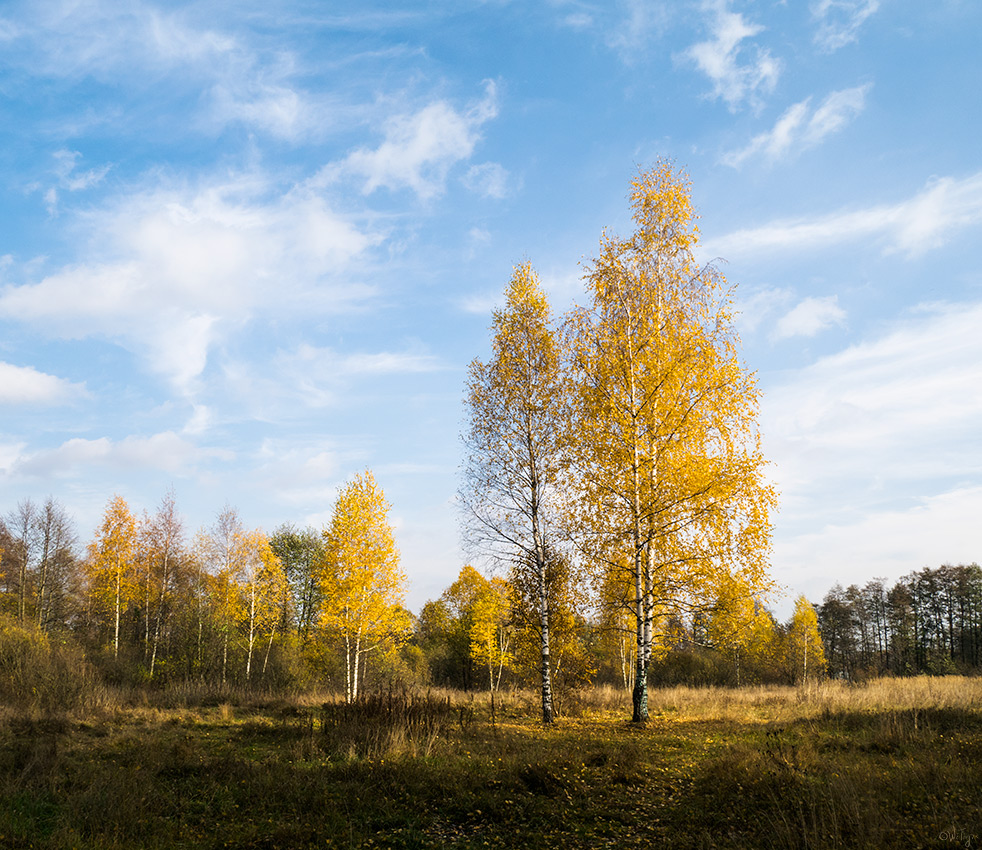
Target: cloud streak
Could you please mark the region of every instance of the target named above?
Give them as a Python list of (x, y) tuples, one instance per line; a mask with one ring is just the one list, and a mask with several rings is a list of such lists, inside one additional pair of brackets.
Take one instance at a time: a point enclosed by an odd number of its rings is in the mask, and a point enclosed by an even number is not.
[(831, 53), (858, 39), (858, 32), (867, 19), (879, 9), (879, 0), (819, 0), (811, 5), (812, 15), (818, 26), (814, 38), (815, 44), (824, 52)]
[(163, 10), (143, 2), (109, 2), (97, 0), (85, 3), (57, 2), (34, 3), (24, 7), (18, 27), (9, 34), (6, 61), (29, 68), (32, 74), (51, 78), (83, 81), (88, 77), (126, 89), (136, 79), (144, 86), (166, 88), (167, 96), (190, 95), (199, 105), (195, 110), (197, 121), (218, 130), (234, 122), (292, 142), (322, 130), (331, 123), (324, 102), (297, 84), (304, 70), (293, 52), (225, 31), (226, 19), (219, 28), (200, 25), (188, 10)]
[(232, 459), (231, 451), (215, 449), (202, 449), (171, 431), (148, 436), (129, 436), (117, 442), (106, 437), (95, 439), (73, 438), (52, 449), (45, 449), (20, 456), (7, 467), (7, 475), (30, 477), (74, 477), (91, 474), (92, 470), (100, 468), (129, 470), (133, 468), (159, 470), (174, 474), (188, 473), (201, 462), (214, 459)]
[(982, 318), (982, 303), (933, 307), (914, 314), (881, 338), (852, 346), (794, 373), (784, 384), (769, 389), (764, 401), (765, 435), (771, 434), (783, 489), (799, 493), (833, 479), (840, 494), (857, 493), (857, 487), (842, 484), (849, 479), (865, 482), (859, 489), (884, 486), (891, 480), (926, 480), (949, 476), (957, 480), (982, 471), (982, 447), (975, 438), (982, 415), (982, 339), (978, 332)]
[(781, 340), (799, 336), (812, 337), (830, 327), (844, 324), (847, 314), (838, 306), (837, 295), (823, 297), (807, 297), (779, 319), (772, 334), (774, 339)]
[(933, 180), (917, 195), (893, 205), (881, 205), (810, 218), (783, 220), (759, 227), (740, 230), (703, 242), (702, 253), (722, 257), (753, 255), (767, 252), (816, 250), (832, 245), (876, 239), (885, 253), (899, 252), (909, 257), (918, 257), (945, 244), (960, 231), (982, 223), (982, 172), (961, 179), (947, 177)]
[(775, 161), (818, 146), (829, 136), (843, 129), (849, 122), (862, 113), (871, 84), (836, 91), (828, 95), (816, 109), (810, 109), (811, 97), (789, 107), (770, 131), (757, 135), (745, 148), (725, 154), (720, 161), (734, 168), (740, 168), (747, 160), (759, 155), (770, 161)]

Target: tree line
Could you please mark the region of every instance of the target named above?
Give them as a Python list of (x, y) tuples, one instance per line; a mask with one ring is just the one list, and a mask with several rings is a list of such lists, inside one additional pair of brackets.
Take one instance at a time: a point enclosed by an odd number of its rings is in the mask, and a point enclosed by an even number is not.
[(334, 678), (351, 700), (356, 698), (368, 654), (391, 652), (412, 621), (403, 604), (406, 580), (387, 518), (389, 503), (368, 470), (347, 483), (339, 492), (330, 524), (321, 531), (282, 526), (271, 535), (244, 526), (235, 508), (223, 507), (212, 524), (189, 536), (172, 494), (165, 495), (155, 512), (137, 515), (119, 494), (111, 497), (92, 540), (81, 548), (74, 522), (55, 498), (40, 505), (26, 499), (0, 519), (0, 610), (6, 629), (13, 626), (81, 645), (90, 661), (111, 681), (134, 684), (186, 681), (278, 687)]
[[(152, 511), (139, 514), (118, 494), (109, 499), (92, 539), (83, 545), (71, 517), (54, 497), (38, 504), (26, 499), (0, 518), (0, 632), (17, 629), (81, 648), (88, 663), (110, 683), (155, 687), (184, 682), (280, 689), (330, 686), (354, 700), (364, 688), (441, 686), (466, 690), (491, 690), (539, 683), (541, 637), (536, 584), (528, 567), (489, 577), (468, 564), (442, 594), (414, 615), (404, 605), (406, 577), (400, 570), (384, 494), (368, 471), (341, 488), (330, 524), (321, 530), (284, 525), (270, 534), (244, 526), (235, 509), (226, 505), (209, 525), (190, 535), (171, 492)], [(799, 680), (819, 675), (824, 665), (814, 611), (802, 598), (790, 622), (782, 625), (758, 603), (751, 605), (750, 627), (736, 631), (723, 606), (690, 626), (676, 621), (656, 648), (648, 677), (655, 683), (718, 684)], [(550, 606), (551, 674), (560, 695), (597, 682), (632, 689), (635, 674), (633, 629), (590, 598), (584, 578), (563, 555), (547, 552), (546, 586)]]
[(946, 565), (914, 571), (888, 586), (883, 579), (874, 579), (862, 587), (851, 585), (844, 589), (838, 584), (829, 590), (817, 611), (831, 676), (849, 679), (859, 679), (885, 674), (902, 675), (956, 673), (978, 673), (982, 668), (982, 567), (975, 563), (968, 565)]

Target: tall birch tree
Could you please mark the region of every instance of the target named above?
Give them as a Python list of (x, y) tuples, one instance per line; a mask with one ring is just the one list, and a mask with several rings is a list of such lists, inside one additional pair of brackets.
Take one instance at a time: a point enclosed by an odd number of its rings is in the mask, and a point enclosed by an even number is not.
[(148, 666), (149, 678), (153, 678), (156, 668), (162, 633), (166, 630), (172, 606), (172, 599), (176, 577), (185, 555), (185, 538), (183, 522), (178, 512), (174, 494), (171, 490), (162, 499), (155, 514), (151, 516), (145, 513), (139, 528), (140, 544), (140, 565), (144, 612), (144, 653)]
[(256, 641), (260, 637), (268, 637), (268, 642), (263, 667), (264, 673), (276, 630), (282, 618), (283, 607), (286, 602), (287, 581), (280, 558), (275, 554), (264, 532), (260, 528), (242, 536), (240, 543), (244, 556), (241, 588), (242, 604), (247, 647), (245, 677), (247, 683), (251, 678), (253, 657)]
[(135, 573), (137, 549), (137, 521), (125, 500), (116, 494), (109, 502), (104, 513), (103, 520), (89, 549), (90, 591), (103, 608), (108, 608), (112, 623), (112, 641), (114, 658), (119, 655), (121, 618), (131, 602), (139, 596)]
[(603, 234), (599, 257), (589, 266), (588, 289), (593, 303), (569, 317), (565, 339), (575, 377), (571, 443), (579, 492), (577, 524), (583, 547), (602, 574), (623, 573), (605, 586), (623, 589), (619, 603), (632, 614), (636, 646), (632, 720), (642, 722), (648, 718), (647, 681), (653, 646), (669, 623), (710, 604), (723, 579), (740, 582), (748, 594), (761, 595), (770, 583), (766, 574), (773, 490), (765, 481), (756, 420), (759, 395), (753, 375), (746, 371), (738, 358), (730, 294), (721, 275), (711, 266), (698, 267), (692, 254), (698, 239), (688, 180), (664, 161), (633, 179), (630, 196), (636, 232), (626, 239)]
[(466, 399), (470, 419), (464, 438), (466, 457), (460, 494), (467, 536), (476, 547), (518, 570), (530, 570), (540, 639), (539, 656), (542, 721), (547, 724), (553, 722), (552, 667), (550, 648), (550, 611), (547, 578), (548, 548), (555, 545), (555, 497), (562, 469), (560, 414), (562, 388), (559, 353), (554, 336), (548, 302), (529, 262), (517, 267), (506, 290), (506, 306), (494, 313), (492, 323), (492, 356), (486, 364), (475, 358), (470, 367)]
[(346, 700), (351, 703), (358, 697), (361, 671), (366, 655), (398, 640), (409, 626), (403, 605), (407, 580), (399, 565), (399, 554), (388, 518), (389, 504), (370, 470), (358, 475), (341, 490), (336, 501), (330, 526), (323, 531), (325, 550), (321, 572), (321, 625), (339, 638), (344, 647), (346, 667)]
[[(195, 543), (197, 554), (208, 573), (207, 585), (210, 589), (210, 606), (217, 623), (222, 642), (221, 681), (224, 685), (227, 679), (229, 645), (236, 625), (243, 617), (243, 600), (239, 587), (245, 574), (248, 557), (245, 529), (235, 509), (227, 504), (218, 515), (214, 524), (210, 529), (199, 531)], [(203, 611), (199, 610), (199, 648), (203, 623)], [(199, 604), (205, 601), (199, 598)]]

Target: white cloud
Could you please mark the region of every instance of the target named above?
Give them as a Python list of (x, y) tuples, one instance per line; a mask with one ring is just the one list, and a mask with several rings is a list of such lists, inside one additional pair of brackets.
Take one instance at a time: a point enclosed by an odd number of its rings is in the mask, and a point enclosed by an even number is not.
[(0, 42), (11, 41), (20, 34), (20, 28), (10, 20), (5, 18), (0, 18)]
[(351, 404), (358, 394), (371, 393), (375, 381), (390, 376), (409, 376), (444, 370), (448, 366), (419, 343), (411, 343), (403, 350), (347, 353), (331, 348), (304, 343), (294, 349), (277, 352), (267, 369), (255, 364), (227, 363), (223, 370), (223, 386), (248, 407), (250, 417), (267, 421), (279, 421), (313, 409), (329, 407), (345, 407)]
[(56, 271), (36, 283), (0, 289), (0, 317), (32, 325), (44, 334), (66, 338), (96, 336), (111, 339), (144, 356), (150, 368), (169, 379), (182, 393), (193, 394), (195, 378), (203, 372), (211, 346), (224, 335), (241, 327), (260, 310), (299, 314), (336, 310), (371, 293), (370, 288), (341, 282), (341, 275), (376, 239), (336, 215), (317, 194), (295, 190), (276, 196), (263, 180), (244, 178), (195, 188), (154, 187), (132, 195), (80, 219), (88, 235), (88, 248), (79, 262)]
[(829, 524), (814, 532), (793, 536), (777, 536), (772, 561), (796, 592), (804, 592), (812, 601), (819, 602), (835, 583), (861, 585), (875, 577), (885, 577), (891, 582), (912, 571), (941, 565), (978, 562), (982, 544), (982, 525), (977, 521), (982, 512), (982, 487), (962, 487), (923, 497), (910, 508), (872, 511), (853, 521)]
[(728, 257), (765, 252), (813, 250), (835, 244), (876, 238), (885, 252), (899, 252), (913, 258), (944, 244), (960, 230), (982, 224), (982, 172), (963, 179), (947, 177), (931, 181), (923, 191), (911, 198), (892, 205), (883, 205), (811, 218), (779, 221), (761, 227), (744, 229), (704, 242), (701, 253), (717, 257)]
[(823, 330), (834, 325), (844, 325), (846, 313), (838, 306), (837, 295), (823, 297), (807, 297), (779, 319), (776, 325), (773, 336), (777, 340), (800, 336), (812, 337)]
[(294, 84), (303, 71), (292, 52), (277, 46), (266, 49), (221, 30), (197, 24), (193, 16), (208, 12), (203, 8), (176, 11), (156, 9), (148, 3), (95, 0), (91, 2), (52, 2), (28, 4), (20, 26), (10, 38), (13, 50), (5, 57), (9, 63), (22, 62), (33, 74), (65, 78), (93, 77), (122, 87), (137, 82), (144, 87), (163, 83), (169, 91), (193, 91), (204, 110), (196, 116), (197, 121), (219, 128), (230, 122), (244, 123), (260, 131), (291, 140), (323, 130), (331, 116), (318, 100)]
[(392, 189), (409, 188), (425, 199), (440, 195), (444, 190), (447, 174), (453, 165), (470, 157), (479, 139), (481, 126), (498, 114), (496, 87), (493, 81), (487, 81), (483, 98), (461, 113), (443, 99), (432, 103), (414, 113), (397, 115), (388, 119), (384, 127), (385, 140), (375, 149), (361, 148), (351, 153), (340, 166), (340, 171), (364, 177), (363, 192), (368, 194), (381, 187)]
[(738, 311), (736, 320), (740, 332), (744, 334), (754, 333), (763, 323), (767, 319), (779, 310), (786, 309), (792, 298), (792, 293), (788, 288), (772, 287), (766, 287), (753, 290), (746, 290), (742, 288), (738, 290), (736, 307)]
[(978, 558), (982, 545), (982, 486), (982, 447), (977, 434), (982, 415), (982, 336), (982, 303), (928, 307), (898, 323), (890, 332), (782, 376), (782, 384), (764, 389), (761, 418), (765, 455), (775, 463), (771, 470), (781, 495), (781, 512), (777, 515), (774, 564), (779, 571), (792, 574), (799, 589), (822, 595), (836, 579), (850, 584), (856, 576), (895, 575), (930, 564)]
[(43, 477), (69, 477), (87, 475), (92, 468), (129, 469), (156, 469), (175, 474), (187, 472), (203, 461), (216, 458), (229, 460), (233, 455), (228, 450), (202, 449), (171, 431), (167, 431), (146, 437), (130, 436), (116, 442), (106, 437), (95, 439), (73, 438), (53, 449), (47, 449), (21, 455), (8, 469), (10, 474)]
[(262, 483), (264, 491), (274, 495), (278, 502), (307, 509), (318, 504), (326, 507), (322, 515), (305, 517), (304, 522), (319, 527), (329, 524), (333, 505), (345, 470), (361, 460), (357, 450), (344, 450), (333, 444), (322, 440), (303, 442), (269, 439), (264, 441), (256, 457), (257, 464), (251, 474)]
[(864, 110), (866, 96), (872, 85), (867, 85), (831, 92), (814, 111), (810, 111), (810, 97), (789, 107), (770, 131), (755, 136), (745, 148), (722, 156), (722, 163), (738, 168), (748, 159), (758, 154), (773, 161), (797, 152), (818, 146), (825, 138), (841, 129)]
[(46, 405), (59, 404), (84, 395), (86, 391), (84, 384), (75, 383), (39, 371), (31, 367), (17, 366), (0, 361), (0, 404), (35, 404)]
[(863, 23), (879, 9), (879, 0), (818, 0), (811, 5), (812, 15), (818, 26), (814, 39), (819, 48), (826, 52), (832, 52), (852, 42), (857, 40), (859, 30)]
[(503, 301), (502, 293), (476, 293), (458, 298), (455, 303), (461, 311), (472, 314), (481, 315), (489, 314), (502, 305)]
[(593, 25), (593, 17), (589, 14), (585, 12), (574, 12), (562, 17), (563, 24), (573, 29), (586, 29)]
[[(824, 480), (855, 479), (862, 482), (861, 489), (892, 480), (921, 480), (949, 476), (957, 480), (982, 473), (982, 445), (976, 437), (982, 416), (982, 336), (982, 303), (936, 307), (911, 316), (888, 334), (827, 357), (789, 376), (782, 385), (769, 389), (764, 400), (765, 437), (775, 451), (782, 489), (799, 492)], [(839, 503), (855, 490), (840, 486)]]
[(710, 17), (711, 40), (698, 43), (689, 48), (684, 55), (709, 77), (713, 84), (713, 98), (722, 98), (733, 112), (746, 100), (755, 106), (758, 102), (758, 93), (767, 94), (773, 90), (781, 71), (781, 63), (760, 47), (744, 50), (740, 43), (761, 33), (765, 28), (745, 21), (742, 15), (727, 10), (728, 0), (716, 0), (705, 5)]
[(502, 199), (508, 195), (509, 172), (498, 163), (488, 162), (479, 165), (471, 166), (465, 176), (463, 182), (468, 189), (484, 197)]

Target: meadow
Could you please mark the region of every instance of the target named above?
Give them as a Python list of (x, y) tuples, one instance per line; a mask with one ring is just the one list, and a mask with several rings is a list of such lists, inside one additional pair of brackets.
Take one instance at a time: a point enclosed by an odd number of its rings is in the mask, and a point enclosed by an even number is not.
[(495, 847), (851, 848), (974, 847), (982, 843), (982, 678), (920, 677), (853, 685), (831, 681), (800, 687), (688, 688), (652, 689), (650, 721), (643, 727), (629, 724), (629, 698), (623, 691), (599, 687), (563, 696), (559, 721), (546, 730), (536, 720), (535, 696), (516, 692), (490, 697), (453, 692), (381, 693), (350, 707), (331, 694), (268, 697), (186, 687), (157, 692), (96, 689), (72, 711), (0, 708), (0, 848), (49, 850), (125, 848)]

